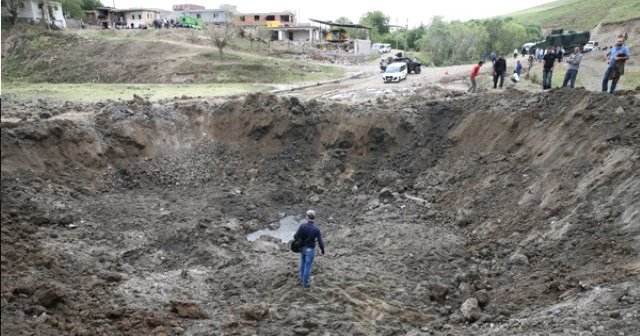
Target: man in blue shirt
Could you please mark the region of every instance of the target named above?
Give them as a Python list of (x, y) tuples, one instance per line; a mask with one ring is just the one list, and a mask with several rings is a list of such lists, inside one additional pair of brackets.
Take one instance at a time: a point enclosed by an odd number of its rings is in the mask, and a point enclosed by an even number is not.
[(608, 81), (612, 80), (610, 91), (610, 93), (614, 93), (618, 81), (623, 72), (624, 66), (624, 62), (629, 59), (630, 53), (630, 49), (624, 45), (624, 37), (620, 34), (617, 38), (616, 45), (609, 49), (609, 50), (605, 56), (608, 62), (608, 66), (603, 79), (602, 86), (602, 91), (606, 92), (608, 88)]
[(300, 253), (301, 256), (299, 274), (303, 287), (309, 287), (310, 285), (309, 281), (315, 253), (315, 249), (316, 239), (321, 250), (321, 255), (325, 254), (323, 241), (320, 229), (314, 224), (315, 214), (314, 210), (309, 210), (306, 212), (307, 222), (301, 225), (300, 226), (294, 235), (294, 239), (302, 239), (302, 247)]

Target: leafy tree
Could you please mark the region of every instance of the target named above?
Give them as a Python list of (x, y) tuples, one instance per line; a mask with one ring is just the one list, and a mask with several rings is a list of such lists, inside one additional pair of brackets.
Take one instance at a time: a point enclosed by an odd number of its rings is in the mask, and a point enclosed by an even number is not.
[(103, 7), (104, 6), (101, 2), (100, 0), (80, 0), (81, 2), (81, 8), (84, 10), (93, 10), (99, 7)]
[(61, 1), (63, 13), (66, 17), (70, 17), (75, 18), (82, 17), (84, 13), (82, 6), (82, 0), (63, 0)]
[(374, 28), (373, 29), (372, 34), (375, 40), (376, 38), (389, 33), (389, 26), (390, 18), (380, 11), (374, 11), (372, 12), (368, 12), (360, 18), (360, 24)]
[(341, 17), (336, 20), (333, 22), (340, 24), (352, 24), (351, 20), (345, 17)]
[(21, 0), (5, 0), (3, 1), (2, 2), (2, 7), (6, 9), (9, 13), (11, 15), (11, 19), (10, 20), (13, 25), (17, 22), (18, 16), (20, 9), (24, 7), (23, 1)]

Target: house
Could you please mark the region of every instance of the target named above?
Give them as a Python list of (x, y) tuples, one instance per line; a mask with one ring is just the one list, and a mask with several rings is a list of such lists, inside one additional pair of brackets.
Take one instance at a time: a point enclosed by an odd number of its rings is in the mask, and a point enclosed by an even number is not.
[(115, 10), (116, 14), (116, 26), (124, 24), (128, 28), (139, 28), (148, 27), (153, 25), (154, 20), (160, 19), (160, 14), (159, 10), (155, 9), (145, 8), (133, 8), (129, 9), (119, 9)]
[(94, 25), (98, 25), (104, 28), (110, 28), (114, 27), (116, 20), (116, 13), (114, 8), (110, 7), (99, 7), (94, 10), (86, 11), (84, 13), (84, 22)]
[(281, 27), (289, 27), (297, 25), (296, 16), (293, 12), (287, 11), (282, 12), (262, 13), (243, 13), (237, 14), (236, 20), (236, 24), (240, 26), (258, 26)]
[(270, 29), (274, 32), (272, 38), (273, 40), (286, 41), (303, 41), (316, 42), (320, 40), (321, 38), (320, 34), (321, 30), (319, 27), (313, 26), (307, 23), (308, 24), (300, 24), (294, 27), (275, 27)]
[(177, 11), (194, 10), (204, 10), (205, 8), (205, 6), (198, 5), (192, 4), (178, 4), (172, 6), (173, 11)]
[[(20, 7), (18, 10), (18, 20), (21, 20), (33, 22), (41, 22), (43, 19), (60, 28), (65, 28), (67, 27), (65, 18), (63, 14), (61, 3), (56, 1), (48, 1), (47, 4), (48, 10), (43, 10), (43, 6), (39, 1), (25, 0), (20, 3)], [(3, 20), (11, 20), (11, 14), (7, 8), (8, 2), (2, 1), (2, 15)]]

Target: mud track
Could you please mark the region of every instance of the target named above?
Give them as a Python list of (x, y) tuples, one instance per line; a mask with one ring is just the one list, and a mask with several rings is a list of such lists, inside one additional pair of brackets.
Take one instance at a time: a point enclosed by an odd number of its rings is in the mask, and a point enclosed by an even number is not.
[[(193, 100), (110, 102), (85, 105), (2, 102), (2, 116), (1, 133), (2, 167), (2, 335), (612, 335), (635, 335), (640, 328), (640, 102), (635, 91), (614, 96), (577, 89), (534, 93), (507, 89), (508, 95), (493, 93), (475, 96), (424, 86), (415, 96), (349, 104), (261, 94), (222, 101)], [(286, 215), (300, 216), (308, 208), (316, 209), (329, 254), (315, 262), (311, 290), (302, 290), (297, 282), (297, 258), (281, 241), (266, 237), (249, 243), (246, 234), (271, 226)]]

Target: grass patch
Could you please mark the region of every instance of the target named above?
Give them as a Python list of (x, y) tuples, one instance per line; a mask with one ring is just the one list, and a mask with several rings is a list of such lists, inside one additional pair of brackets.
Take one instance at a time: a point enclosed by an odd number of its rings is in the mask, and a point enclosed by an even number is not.
[(11, 83), (3, 82), (2, 87), (2, 93), (9, 96), (15, 100), (29, 100), (40, 99), (58, 101), (69, 101), (92, 102), (110, 99), (115, 100), (123, 99), (128, 100), (136, 94), (152, 101), (169, 98), (186, 96), (191, 97), (203, 97), (226, 96), (274, 89), (270, 86), (259, 84), (226, 84), (222, 85), (196, 84), (106, 84), (92, 83), (70, 84), (34, 83)]
[(636, 18), (640, 12), (640, 2), (636, 1), (618, 0), (560, 0), (546, 4), (506, 15), (526, 24), (540, 25), (544, 27), (563, 27), (567, 30), (590, 30), (595, 27), (598, 23), (610, 23), (621, 22)]

